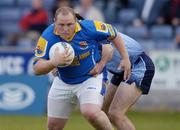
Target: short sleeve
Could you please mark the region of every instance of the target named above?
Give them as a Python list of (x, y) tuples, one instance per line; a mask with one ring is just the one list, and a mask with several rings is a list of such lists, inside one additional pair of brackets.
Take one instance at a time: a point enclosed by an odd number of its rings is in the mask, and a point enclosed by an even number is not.
[(47, 51), (48, 41), (42, 36), (41, 36), (38, 41), (37, 44), (36, 48), (35, 49), (35, 57), (40, 58), (48, 59)]
[(109, 24), (103, 23), (98, 21), (94, 21), (95, 31), (95, 35), (94, 35), (98, 41), (107, 40), (112, 40), (116, 37), (117, 33), (116, 29), (111, 25)]

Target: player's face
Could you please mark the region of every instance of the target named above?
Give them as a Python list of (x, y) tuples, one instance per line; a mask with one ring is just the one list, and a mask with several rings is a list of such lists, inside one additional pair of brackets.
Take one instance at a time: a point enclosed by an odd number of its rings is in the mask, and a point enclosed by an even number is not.
[(70, 13), (67, 15), (62, 15), (60, 12), (60, 15), (59, 13), (55, 22), (56, 28), (57, 28), (59, 33), (61, 34), (59, 35), (65, 38), (71, 38), (73, 35), (75, 31), (75, 27), (76, 23), (74, 16)]

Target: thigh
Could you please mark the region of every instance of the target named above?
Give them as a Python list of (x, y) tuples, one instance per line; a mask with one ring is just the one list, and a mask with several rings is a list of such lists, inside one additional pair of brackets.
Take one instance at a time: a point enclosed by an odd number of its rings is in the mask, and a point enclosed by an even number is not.
[(49, 92), (48, 97), (47, 109), (48, 113), (48, 117), (60, 118), (67, 119), (74, 108), (76, 104), (75, 96), (72, 92), (73, 87), (69, 86), (67, 86), (69, 85), (62, 82), (62, 81), (57, 78), (55, 78)]
[(109, 84), (109, 87), (108, 85), (107, 89), (104, 100), (103, 107), (102, 108), (105, 113), (107, 113), (109, 109), (111, 103), (114, 97), (115, 93), (117, 89), (117, 86), (113, 85), (114, 84)]
[(142, 93), (142, 91), (138, 88), (137, 87), (135, 83), (133, 83), (130, 85), (125, 83), (121, 83), (119, 87), (118, 87), (111, 104), (110, 107), (109, 111), (112, 112), (112, 111), (118, 113), (116, 114), (121, 113), (119, 114), (123, 113), (127, 113), (126, 112), (130, 107), (130, 106), (134, 104), (141, 95)]
[(123, 73), (123, 71), (119, 73), (117, 73), (110, 71), (110, 73), (108, 73), (112, 76), (110, 76), (111, 82), (107, 88), (107, 91), (105, 95), (105, 99), (103, 105), (103, 111), (107, 113), (109, 109), (111, 103), (113, 99), (117, 89), (120, 84), (123, 80), (124, 71)]
[(101, 106), (102, 106), (104, 95), (104, 91), (102, 85), (102, 75), (100, 75), (96, 77), (93, 77), (84, 82), (83, 83), (79, 88), (79, 89), (76, 94), (79, 101), (80, 105), (85, 104), (95, 104)]
[(81, 107), (83, 104), (90, 104), (99, 105), (97, 106), (102, 107), (104, 96), (97, 92), (93, 91), (89, 91), (85, 92), (79, 95), (79, 103)]
[(58, 99), (54, 99), (48, 98), (47, 109), (47, 111), (48, 117), (55, 118), (57, 118), (68, 119), (70, 115), (74, 109), (75, 108), (75, 104), (73, 104), (69, 102), (63, 101), (65, 100)]

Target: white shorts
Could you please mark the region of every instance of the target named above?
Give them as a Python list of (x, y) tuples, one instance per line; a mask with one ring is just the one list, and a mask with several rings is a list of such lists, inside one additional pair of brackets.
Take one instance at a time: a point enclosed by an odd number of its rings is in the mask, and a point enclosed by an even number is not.
[(92, 104), (96, 104), (100, 106), (101, 107), (103, 102), (103, 98), (104, 94), (102, 90), (102, 74), (98, 76), (90, 78), (87, 80), (79, 84), (67, 84), (65, 83), (57, 77), (54, 80), (49, 92), (48, 97), (48, 105), (47, 103), (48, 115), (49, 117), (62, 118), (63, 118), (67, 119), (74, 108), (77, 104), (81, 104), (80, 105), (89, 103)]

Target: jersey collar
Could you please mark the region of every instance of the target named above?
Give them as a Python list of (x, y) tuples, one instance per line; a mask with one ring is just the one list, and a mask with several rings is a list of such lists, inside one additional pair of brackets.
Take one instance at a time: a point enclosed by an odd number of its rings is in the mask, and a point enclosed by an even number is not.
[[(74, 38), (75, 34), (81, 30), (81, 27), (79, 23), (77, 22), (76, 21), (75, 30), (75, 31), (71, 38), (65, 39), (66, 38), (62, 38), (67, 41), (70, 41)], [(61, 37), (59, 34), (59, 32), (56, 28), (55, 26), (54, 28), (54, 34), (60, 36)]]

